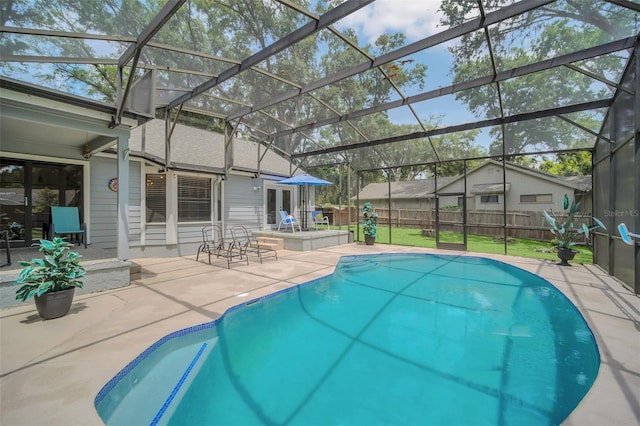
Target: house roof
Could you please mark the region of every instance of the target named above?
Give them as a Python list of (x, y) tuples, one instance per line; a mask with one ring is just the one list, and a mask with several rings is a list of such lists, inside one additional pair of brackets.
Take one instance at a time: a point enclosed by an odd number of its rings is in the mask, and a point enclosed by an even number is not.
[[(591, 191), (592, 185), (591, 175), (566, 177), (554, 175), (540, 170), (527, 167), (516, 163), (506, 162), (506, 168), (509, 170), (524, 173), (534, 177), (542, 179), (574, 189), (585, 192)], [(490, 159), (488, 159), (478, 166), (468, 171), (467, 176), (472, 174), (487, 166), (492, 165), (502, 167), (502, 162)], [(463, 175), (459, 175), (444, 186), (449, 185), (458, 180), (463, 178)]]
[[(592, 184), (591, 175), (569, 177), (559, 176), (513, 163), (507, 162), (506, 166), (509, 170), (523, 173), (573, 189), (584, 192), (591, 192)], [(433, 178), (419, 180), (395, 182), (391, 182), (391, 193), (394, 198), (412, 199), (429, 198), (433, 196), (435, 187)], [(389, 184), (385, 182), (368, 184), (359, 194), (360, 199), (383, 199), (389, 197)], [(470, 192), (474, 194), (503, 193), (503, 183), (482, 183), (472, 185)], [(438, 190), (443, 191), (447, 187), (465, 176), (460, 176), (438, 178)], [(495, 165), (501, 167), (503, 163), (490, 159), (468, 172), (468, 176), (489, 165)], [(509, 191), (511, 183), (507, 182), (505, 190)]]
[(585, 192), (590, 192), (592, 189), (592, 175), (587, 175), (585, 176), (579, 176), (557, 177), (557, 179), (561, 180), (567, 185), (577, 190)]
[[(183, 168), (220, 173), (224, 173), (224, 135), (217, 133), (177, 123), (171, 137), (171, 155), (170, 159), (172, 167)], [(260, 155), (264, 155), (258, 169), (258, 143), (234, 138), (233, 143), (233, 168), (239, 170), (263, 173), (280, 176), (289, 176), (291, 170), (289, 161), (271, 150), (267, 150), (264, 146), (260, 146)], [(132, 154), (141, 156), (165, 164), (165, 124), (163, 120), (154, 119), (132, 130), (129, 144)]]
[[(433, 178), (410, 181), (391, 182), (391, 191), (393, 197), (402, 198), (411, 198), (416, 199), (432, 197), (435, 189), (435, 178)], [(381, 199), (388, 198), (389, 194), (389, 182), (373, 183), (366, 185), (358, 196), (362, 199)], [(446, 185), (451, 181), (457, 179), (457, 177), (438, 177), (438, 187), (441, 188)]]
[(474, 184), (472, 187), (470, 192), (473, 194), (495, 194), (502, 193), (506, 190), (507, 193), (510, 189), (510, 183), (502, 184), (504, 183), (490, 183), (488, 184)]

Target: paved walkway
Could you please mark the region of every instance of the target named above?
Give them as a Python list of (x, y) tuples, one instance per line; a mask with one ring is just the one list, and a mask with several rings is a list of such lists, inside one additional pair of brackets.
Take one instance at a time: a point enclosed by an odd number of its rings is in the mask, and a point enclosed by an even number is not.
[[(94, 398), (103, 385), (139, 354), (160, 338), (174, 331), (218, 318), (226, 309), (243, 301), (261, 296), (332, 273), (341, 255), (389, 252), (438, 252), (434, 250), (384, 245), (366, 246), (358, 243), (307, 252), (280, 251), (278, 261), (270, 259), (261, 264), (257, 263), (232, 265), (231, 270), (222, 264), (212, 266), (204, 261), (196, 262), (195, 257), (135, 259), (143, 267), (142, 278), (124, 288), (76, 297), (69, 316), (44, 322), (37, 315), (33, 303), (0, 311), (0, 424), (4, 426), (21, 425), (102, 425), (93, 405)], [(552, 282), (576, 304), (595, 334), (601, 353), (602, 363), (596, 383), (580, 405), (564, 424), (570, 425), (640, 425), (640, 300), (595, 266), (558, 267), (554, 262), (506, 256), (487, 255), (538, 274)]]

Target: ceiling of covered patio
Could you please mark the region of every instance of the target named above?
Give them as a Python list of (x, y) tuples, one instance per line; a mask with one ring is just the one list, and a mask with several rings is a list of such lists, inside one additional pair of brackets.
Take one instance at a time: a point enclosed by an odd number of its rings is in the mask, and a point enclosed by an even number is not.
[(631, 62), (640, 30), (640, 2), (627, 0), (361, 0), (337, 1), (307, 0), (118, 0), (85, 1), (47, 0), (44, 5), (25, 0), (2, 2), (0, 75), (5, 79), (32, 84), (118, 107), (111, 125), (117, 127), (125, 113), (178, 117), (201, 127), (222, 130), (265, 144), (302, 167), (348, 163), (358, 170), (454, 160), (589, 149), (598, 141), (609, 141), (608, 110), (618, 92), (634, 93), (620, 81)]

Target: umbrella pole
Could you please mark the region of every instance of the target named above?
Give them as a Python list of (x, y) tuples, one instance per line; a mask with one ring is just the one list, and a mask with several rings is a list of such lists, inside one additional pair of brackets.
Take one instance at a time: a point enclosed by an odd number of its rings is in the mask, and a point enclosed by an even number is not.
[(303, 213), (302, 224), (302, 228), (303, 232), (308, 230), (307, 225), (307, 216), (306, 211), (307, 213), (308, 192), (308, 186), (304, 184), (302, 188), (303, 192)]

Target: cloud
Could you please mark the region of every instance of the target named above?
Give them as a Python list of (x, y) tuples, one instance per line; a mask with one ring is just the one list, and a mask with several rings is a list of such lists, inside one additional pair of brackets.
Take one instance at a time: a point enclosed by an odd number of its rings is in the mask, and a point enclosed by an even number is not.
[(374, 42), (381, 34), (388, 33), (403, 32), (406, 36), (409, 43), (426, 37), (439, 31), (438, 26), (441, 14), (438, 10), (441, 0), (379, 0), (340, 21), (337, 25), (338, 29), (355, 28), (359, 35), (361, 44), (369, 44)]

